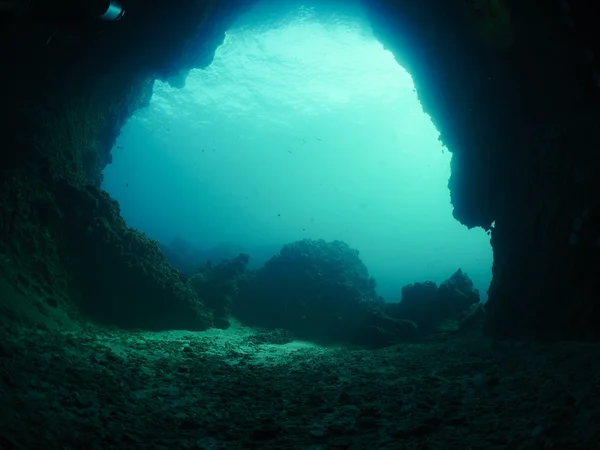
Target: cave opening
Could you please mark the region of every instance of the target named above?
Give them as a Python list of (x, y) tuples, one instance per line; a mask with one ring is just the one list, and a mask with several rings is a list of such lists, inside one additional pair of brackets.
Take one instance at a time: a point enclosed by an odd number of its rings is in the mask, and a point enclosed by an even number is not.
[(445, 149), (431, 120), (423, 111), (410, 75), (374, 37), (359, 3), (327, 8), (321, 3), (276, 4), (268, 2), (254, 6), (230, 28), (211, 65), (156, 83), (150, 106), (137, 112), (124, 127), (113, 151), (113, 161), (104, 171), (103, 188), (119, 201), (126, 222), (160, 242), (174, 266), (184, 271), (208, 260), (216, 261), (243, 253), (251, 255), (250, 266), (259, 267), (285, 244), (303, 239), (340, 240), (355, 248), (377, 282), (378, 293), (388, 301), (399, 301), (402, 286), (423, 281), (442, 282), (459, 268), (469, 274), (484, 301), (491, 277), (492, 252), (487, 234), (481, 229), (469, 230), (453, 218), (448, 187), (451, 154)]
[[(364, 9), (348, 0), (323, 0), (300, 9), (297, 0), (272, 0), (245, 11), (254, 0), (123, 2), (127, 14), (107, 25), (73, 0), (60, 3), (17, 0), (0, 2), (4, 49), (4, 107), (0, 223), (0, 395), (0, 449), (129, 448), (133, 449), (502, 448), (596, 448), (600, 435), (597, 425), (598, 361), (598, 302), (598, 168), (597, 48), (591, 10), (580, 2), (363, 0)], [(491, 253), (484, 230), (466, 230), (451, 215), (467, 226), (489, 228), (494, 252), (494, 275), (486, 305), (458, 272), (441, 284), (400, 285), (426, 279), (440, 280), (462, 266), (485, 296), (486, 283), (461, 258), (474, 262), (479, 250)], [(282, 249), (257, 270), (247, 271), (245, 258), (232, 258), (185, 273), (175, 270), (177, 253), (216, 260), (246, 250), (257, 264)], [(388, 303), (382, 303), (365, 268), (369, 268)], [(438, 134), (423, 110), (430, 114), (452, 155), (438, 143)], [(374, 34), (398, 59), (394, 61), (370, 35), (369, 20)], [(212, 55), (226, 29), (230, 30), (211, 67)], [(100, 188), (101, 173), (113, 154), (103, 185), (114, 197)], [(452, 157), (451, 200), (446, 188)], [(464, 240), (480, 235), (481, 245)], [(206, 70), (176, 73), (192, 66)], [(98, 4), (119, 6), (118, 0)]]

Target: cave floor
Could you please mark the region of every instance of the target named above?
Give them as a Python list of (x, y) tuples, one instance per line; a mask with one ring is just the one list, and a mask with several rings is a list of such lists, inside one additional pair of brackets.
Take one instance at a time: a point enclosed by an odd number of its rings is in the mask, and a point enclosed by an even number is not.
[(596, 448), (600, 439), (600, 357), (600, 345), (575, 343), (540, 344), (505, 342), (443, 336), (429, 343), (406, 344), (375, 351), (320, 347), (299, 341), (281, 345), (259, 343), (253, 330), (237, 326), (227, 331), (149, 333), (97, 330), (58, 333), (10, 328), (0, 343), (0, 449), (245, 449), (465, 449)]

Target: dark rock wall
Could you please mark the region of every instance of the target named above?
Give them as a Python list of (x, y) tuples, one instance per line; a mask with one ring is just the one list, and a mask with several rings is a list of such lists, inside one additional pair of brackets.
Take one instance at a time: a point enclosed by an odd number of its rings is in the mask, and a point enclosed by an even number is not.
[(598, 315), (594, 316), (598, 287), (595, 281), (598, 273), (597, 223), (587, 219), (576, 246), (569, 244), (574, 218), (597, 215), (598, 181), (597, 157), (591, 149), (598, 146), (598, 92), (590, 59), (594, 53), (585, 23), (569, 23), (568, 8), (558, 2), (514, 1), (467, 2), (449, 1), (396, 2), (383, 0), (369, 3), (376, 6), (373, 22), (378, 36), (396, 55), (413, 76), (425, 111), (431, 115), (441, 134), (441, 139), (453, 153), (450, 186), (455, 217), (469, 227), (478, 226), (491, 229), (494, 252), (493, 278), (487, 306), (487, 330), (495, 335), (542, 337), (589, 336), (598, 333)]
[[(32, 320), (44, 327), (55, 309), (70, 310), (69, 322), (82, 311), (95, 320), (127, 327), (203, 329), (211, 325), (211, 315), (193, 292), (189, 283), (170, 267), (154, 242), (124, 224), (116, 203), (99, 190), (102, 169), (110, 162), (110, 151), (123, 125), (135, 111), (148, 103), (155, 78), (174, 79), (179, 72), (194, 67), (206, 67), (235, 14), (241, 10), (243, 2), (179, 2), (176, 8), (169, 2), (154, 2), (151, 8), (139, 1), (124, 1), (128, 14), (118, 23), (101, 22), (87, 16), (79, 1), (61, 2), (14, 2), (18, 9), (0, 14), (0, 35), (6, 44), (0, 50), (3, 69), (0, 73), (1, 104), (0, 203), (0, 246), (1, 274), (16, 287), (32, 308), (16, 308), (12, 298), (0, 298), (2, 312), (13, 319)], [(34, 319), (31, 310), (41, 312)]]
[[(600, 330), (597, 303), (599, 205), (596, 149), (600, 144), (598, 101), (598, 38), (591, 1), (481, 0), (365, 0), (375, 34), (413, 76), (424, 110), (430, 115), (453, 156), (450, 186), (455, 217), (467, 226), (490, 228), (494, 253), (493, 279), (487, 306), (487, 330), (494, 335), (546, 337), (595, 337)], [(83, 293), (74, 280), (80, 280), (69, 264), (73, 258), (84, 264), (86, 257), (72, 253), (62, 222), (82, 205), (63, 201), (64, 186), (90, 194), (86, 185), (99, 186), (101, 169), (111, 160), (109, 152), (121, 127), (134, 111), (146, 103), (155, 77), (180, 85), (186, 70), (207, 65), (231, 21), (251, 4), (251, 0), (192, 1), (147, 3), (129, 0), (127, 14), (121, 23), (103, 24), (83, 19), (80, 10), (32, 1), (30, 11), (3, 14), (0, 31), (3, 42), (13, 42), (0, 50), (4, 68), (0, 75), (2, 102), (0, 174), (1, 190), (0, 238), (2, 256), (49, 292), (61, 291), (64, 302)], [(140, 250), (143, 260), (152, 259), (156, 245), (149, 243)], [(115, 232), (121, 240), (135, 232), (119, 225)], [(101, 276), (110, 282), (119, 278), (109, 271)], [(173, 280), (168, 283), (182, 283), (176, 291), (188, 291), (184, 282)], [(141, 284), (148, 274), (134, 278)]]

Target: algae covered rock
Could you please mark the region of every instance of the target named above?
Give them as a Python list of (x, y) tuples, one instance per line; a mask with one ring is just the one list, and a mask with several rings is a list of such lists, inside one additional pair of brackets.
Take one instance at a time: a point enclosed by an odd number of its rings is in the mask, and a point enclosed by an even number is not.
[(451, 328), (460, 329), (460, 324), (473, 308), (479, 304), (480, 298), (478, 290), (474, 288), (472, 280), (459, 268), (451, 277), (443, 282), (439, 287), (432, 282), (415, 283), (402, 287), (402, 299), (400, 303), (386, 305), (385, 310), (389, 315), (395, 318), (415, 322), (422, 334), (431, 332), (443, 326), (448, 329), (448, 324), (452, 323)]
[(233, 313), (242, 321), (249, 324), (274, 329), (280, 328), (292, 331), (297, 338), (326, 342), (341, 341), (362, 343), (361, 332), (371, 325), (373, 311), (379, 310), (381, 302), (375, 291), (375, 280), (371, 278), (357, 251), (340, 241), (310, 240), (306, 239), (285, 245), (277, 256), (273, 257), (249, 279), (243, 284), (238, 298), (234, 305)]
[(61, 194), (61, 208), (65, 215), (65, 232), (70, 237), (66, 241), (70, 248), (68, 252), (74, 256), (74, 269), (78, 275), (78, 289), (81, 294), (79, 302), (83, 312), (96, 321), (121, 327), (154, 330), (176, 329), (201, 330), (209, 328), (212, 323), (212, 314), (198, 299), (187, 280), (171, 267), (155, 241), (148, 238), (145, 234), (127, 226), (121, 216), (118, 203), (105, 192), (91, 186), (81, 188), (65, 185)]

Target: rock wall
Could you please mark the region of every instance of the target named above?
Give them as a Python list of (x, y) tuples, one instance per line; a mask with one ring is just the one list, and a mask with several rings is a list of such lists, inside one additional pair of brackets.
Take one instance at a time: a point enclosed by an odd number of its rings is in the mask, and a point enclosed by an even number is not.
[[(373, 22), (378, 35), (413, 76), (425, 111), (431, 115), (441, 134), (441, 139), (453, 153), (450, 186), (455, 217), (469, 227), (480, 226), (491, 230), (494, 253), (493, 279), (487, 305), (487, 329), (493, 336), (508, 336), (557, 338), (597, 336), (599, 316), (596, 307), (598, 295), (598, 222), (598, 203), (597, 158), (592, 149), (598, 146), (598, 87), (593, 57), (597, 50), (592, 47), (587, 23), (574, 19), (575, 14), (567, 2), (503, 1), (394, 2), (381, 0), (374, 3)], [(578, 9), (578, 18), (588, 17), (584, 11)], [(581, 230), (573, 238), (574, 225)]]
[[(494, 252), (493, 278), (487, 306), (487, 331), (495, 336), (566, 337), (598, 337), (600, 318), (598, 307), (599, 225), (600, 220), (598, 168), (595, 150), (599, 145), (598, 36), (593, 21), (593, 2), (517, 0), (364, 0), (375, 33), (413, 76), (424, 110), (430, 114), (444, 142), (453, 154), (450, 186), (455, 218), (470, 227), (480, 226), (490, 230)], [(74, 250), (64, 226), (66, 218), (77, 217), (83, 207), (88, 218), (75, 227), (93, 224), (114, 238), (112, 250), (95, 243), (96, 254), (110, 254), (114, 264), (104, 264), (97, 275), (111, 286), (106, 292), (120, 293), (123, 277), (110, 268), (136, 266), (123, 242), (129, 242), (152, 270), (136, 269), (123, 301), (137, 309), (144, 303), (136, 288), (149, 281), (168, 287), (158, 301), (164, 305), (185, 304), (198, 311), (198, 323), (209, 323), (198, 300), (190, 297), (187, 281), (176, 278), (152, 242), (115, 218), (115, 204), (97, 189), (103, 167), (110, 161), (110, 149), (124, 122), (147, 102), (154, 78), (161, 78), (180, 85), (187, 69), (209, 65), (214, 51), (232, 20), (253, 2), (249, 0), (193, 1), (145, 3), (129, 0), (123, 21), (101, 24), (67, 2), (58, 6), (37, 2), (23, 2), (31, 7), (2, 13), (0, 31), (3, 41), (19, 43), (0, 49), (3, 65), (0, 80), (2, 98), (0, 127), (3, 151), (0, 157), (0, 251), (7, 278), (21, 286), (32, 297), (73, 309), (73, 299), (86, 298), (90, 281), (73, 267), (95, 267), (91, 257)], [(83, 237), (86, 230), (70, 230)]]
[(244, 2), (181, 2), (177, 9), (168, 2), (155, 2), (151, 8), (134, 1), (125, 1), (127, 16), (117, 23), (103, 22), (87, 15), (82, 3), (68, 1), (57, 4), (16, 1), (12, 10), (1, 11), (0, 34), (4, 42), (16, 43), (0, 49), (3, 66), (0, 76), (2, 95), (0, 130), (3, 150), (0, 155), (0, 273), (16, 290), (0, 297), (0, 312), (9, 319), (32, 322), (40, 326), (73, 326), (82, 322), (81, 312), (88, 319), (129, 328), (164, 329), (173, 328), (204, 329), (212, 325), (212, 315), (193, 292), (189, 283), (168, 264), (157, 244), (124, 223), (116, 202), (99, 189), (102, 169), (110, 162), (110, 151), (123, 125), (135, 111), (148, 103), (155, 78), (177, 80), (180, 72), (192, 67), (206, 67), (235, 14), (241, 10)]

